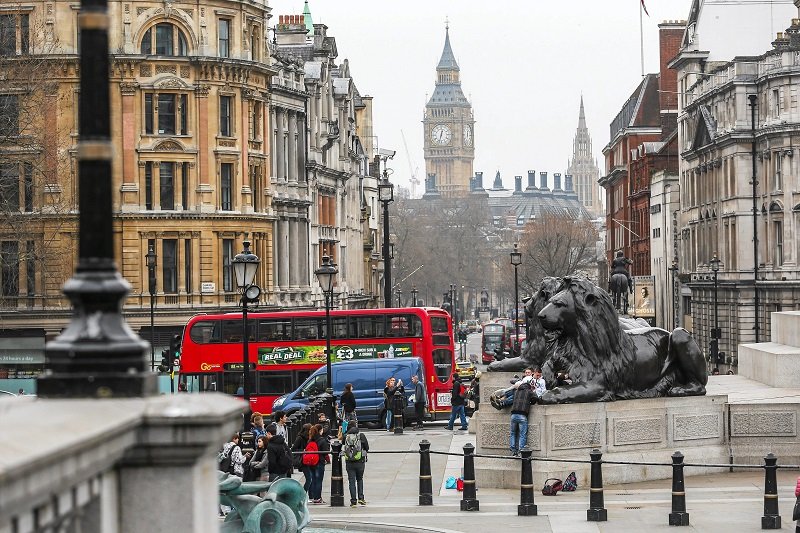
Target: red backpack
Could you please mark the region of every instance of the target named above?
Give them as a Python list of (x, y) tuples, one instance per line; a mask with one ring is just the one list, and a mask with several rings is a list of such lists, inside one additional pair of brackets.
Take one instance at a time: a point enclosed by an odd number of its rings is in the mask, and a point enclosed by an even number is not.
[[(316, 466), (319, 462), (320, 458), (319, 454), (315, 453), (305, 453), (302, 458), (303, 465), (308, 466)], [(318, 446), (316, 442), (311, 439), (307, 444), (305, 448), (305, 452), (318, 452), (319, 450)]]

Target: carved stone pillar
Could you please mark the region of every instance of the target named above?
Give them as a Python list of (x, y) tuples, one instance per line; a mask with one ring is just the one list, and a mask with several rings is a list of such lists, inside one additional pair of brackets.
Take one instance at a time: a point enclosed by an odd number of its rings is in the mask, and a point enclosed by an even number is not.
[(136, 129), (135, 108), (136, 101), (135, 96), (139, 86), (137, 82), (120, 82), (121, 98), (122, 124), (122, 171), (121, 202), (120, 209), (124, 212), (138, 211), (136, 163), (136, 152), (135, 147), (137, 135)]
[(279, 225), (280, 229), (281, 251), (280, 256), (276, 258), (280, 263), (280, 278), (284, 288), (288, 287), (290, 284), (289, 269), (289, 252), (293, 244), (289, 242), (289, 219), (284, 215), (280, 220)]
[(297, 148), (298, 148), (297, 135), (297, 113), (293, 111), (288, 111), (288, 134), (287, 136), (288, 150), (286, 150), (288, 158), (288, 181), (294, 183), (298, 181)]
[(299, 262), (299, 249), (298, 226), (298, 221), (296, 217), (289, 219), (289, 264), (290, 284), (292, 288), (296, 288), (300, 285), (299, 281), (300, 277)]
[(286, 181), (287, 177), (286, 174), (285, 145), (286, 141), (285, 110), (281, 109), (276, 109), (276, 126), (277, 128), (276, 143), (277, 169), (277, 177), (278, 181)]

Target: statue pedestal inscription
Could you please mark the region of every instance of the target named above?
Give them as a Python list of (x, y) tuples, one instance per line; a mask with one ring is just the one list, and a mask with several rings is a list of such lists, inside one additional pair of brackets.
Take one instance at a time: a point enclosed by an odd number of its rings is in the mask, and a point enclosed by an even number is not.
[[(656, 462), (671, 464), (671, 454), (679, 449), (686, 457), (687, 462), (725, 464), (729, 462), (729, 450), (726, 437), (725, 416), (727, 394), (687, 397), (669, 397), (609, 402), (531, 406), (527, 445), (533, 452), (533, 458), (589, 460), (589, 453), (594, 447), (603, 452), (603, 460)], [(477, 424), (477, 453), (509, 455), (510, 408), (499, 411), (490, 406), (489, 397), (495, 390), (507, 387), (514, 374), (502, 372), (482, 374), (480, 419)], [(506, 460), (476, 458), (476, 478), (481, 486), (501, 488), (518, 488), (520, 481), (519, 464)], [(670, 479), (672, 467), (603, 465), (603, 479), (605, 484), (626, 483), (657, 479)], [(533, 461), (534, 487), (541, 487), (548, 477), (564, 478), (570, 472), (575, 470), (580, 487), (589, 487), (589, 464)], [(685, 470), (686, 475), (706, 474), (721, 469), (692, 467)]]

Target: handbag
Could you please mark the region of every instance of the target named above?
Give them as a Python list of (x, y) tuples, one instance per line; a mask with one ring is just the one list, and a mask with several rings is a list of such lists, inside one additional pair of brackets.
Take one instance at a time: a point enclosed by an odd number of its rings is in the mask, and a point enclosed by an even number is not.
[(545, 484), (541, 491), (543, 495), (548, 496), (556, 496), (558, 491), (563, 490), (563, 480), (556, 478), (550, 478), (545, 481)]
[(565, 492), (575, 492), (578, 486), (576, 474), (574, 471), (568, 475), (564, 481), (562, 490)]

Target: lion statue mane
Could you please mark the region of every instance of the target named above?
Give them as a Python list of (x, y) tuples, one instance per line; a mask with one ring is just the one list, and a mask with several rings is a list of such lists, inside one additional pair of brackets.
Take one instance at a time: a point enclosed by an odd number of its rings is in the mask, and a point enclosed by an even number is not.
[(548, 390), (539, 400), (544, 404), (573, 403), (668, 396), (704, 395), (708, 377), (705, 362), (697, 344), (685, 329), (677, 328), (671, 333), (660, 328), (648, 327), (625, 328), (628, 324), (621, 324), (609, 294), (584, 278), (568, 277), (563, 279), (562, 290), (553, 295), (537, 315), (549, 344), (548, 355), (543, 366), (543, 374), (550, 375), (556, 372), (568, 372), (572, 382)]

